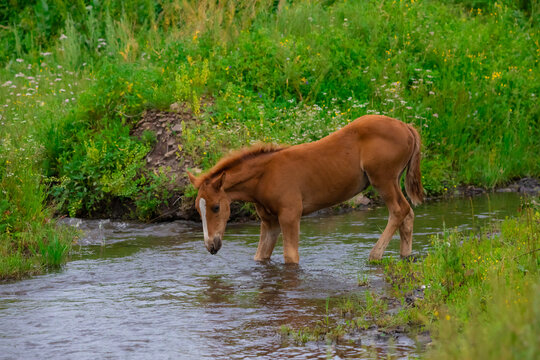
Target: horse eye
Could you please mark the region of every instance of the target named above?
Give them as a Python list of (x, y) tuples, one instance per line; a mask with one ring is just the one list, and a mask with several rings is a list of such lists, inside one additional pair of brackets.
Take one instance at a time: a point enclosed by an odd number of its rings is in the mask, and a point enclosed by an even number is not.
[(213, 205), (211, 209), (214, 213), (215, 213), (219, 212), (220, 208), (219, 204), (215, 204), (217, 205)]

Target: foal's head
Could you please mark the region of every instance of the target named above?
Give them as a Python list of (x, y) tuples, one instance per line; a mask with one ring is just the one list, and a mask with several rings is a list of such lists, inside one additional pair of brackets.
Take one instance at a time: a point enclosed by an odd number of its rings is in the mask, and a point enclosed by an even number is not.
[(222, 246), (222, 239), (228, 219), (230, 215), (230, 201), (224, 190), (225, 171), (213, 179), (200, 180), (188, 172), (191, 183), (198, 189), (198, 194), (196, 200), (196, 207), (201, 217), (203, 228), (205, 246), (211, 254), (216, 254)]

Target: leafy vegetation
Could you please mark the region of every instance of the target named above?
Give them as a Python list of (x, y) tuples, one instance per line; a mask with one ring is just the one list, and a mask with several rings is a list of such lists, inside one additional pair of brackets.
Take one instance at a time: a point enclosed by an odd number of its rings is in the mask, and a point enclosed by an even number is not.
[(539, 56), (538, 3), (522, 1), (316, 1), (312, 2), (262, 1), (115, 1), (86, 1), (42, 0), (31, 2), (12, 0), (0, 7), (0, 124), (2, 128), (0, 155), (0, 229), (4, 243), (16, 243), (16, 235), (35, 228), (51, 215), (49, 209), (72, 216), (96, 216), (116, 202), (124, 202), (134, 209), (127, 215), (150, 220), (170, 199), (169, 180), (145, 168), (145, 156), (152, 145), (152, 136), (137, 138), (131, 135), (145, 109), (168, 110), (172, 103), (183, 103), (190, 109), (193, 119), (184, 123), (182, 134), (182, 156), (192, 159), (194, 165), (205, 170), (227, 151), (258, 141), (294, 143), (317, 140), (362, 115), (381, 113), (415, 124), (423, 136), (423, 179), (426, 190), (434, 195), (451, 186), (464, 183), (492, 187), (518, 177), (540, 175), (540, 164), (536, 159), (540, 150), (538, 60)]

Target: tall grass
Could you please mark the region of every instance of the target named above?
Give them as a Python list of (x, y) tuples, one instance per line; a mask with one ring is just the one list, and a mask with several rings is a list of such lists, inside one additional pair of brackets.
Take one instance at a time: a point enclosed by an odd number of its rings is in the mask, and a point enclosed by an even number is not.
[(168, 109), (173, 102), (187, 102), (196, 121), (186, 121), (182, 134), (182, 150), (198, 167), (209, 168), (228, 150), (258, 141), (297, 143), (319, 139), (361, 115), (378, 113), (396, 117), (413, 124), (421, 131), (423, 142), (423, 180), (427, 191), (433, 195), (460, 183), (492, 187), (522, 176), (540, 176), (540, 149), (538, 61), (539, 55), (538, 2), (502, 1), (306, 1), (152, 1), (72, 3), (59, 0), (0, 7), (0, 113), (2, 125), (0, 157), (1, 215), (0, 229), (9, 240), (21, 229), (13, 224), (42, 221), (47, 204), (55, 203), (60, 213), (76, 216), (90, 216), (115, 201), (135, 204), (133, 215), (148, 219), (165, 200), (163, 191), (144, 170), (144, 155), (150, 144), (129, 135), (146, 108)]

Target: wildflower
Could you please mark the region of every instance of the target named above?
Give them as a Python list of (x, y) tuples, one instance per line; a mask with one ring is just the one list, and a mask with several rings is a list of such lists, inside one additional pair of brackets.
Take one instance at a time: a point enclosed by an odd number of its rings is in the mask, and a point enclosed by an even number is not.
[(21, 63), (25, 60), (18, 58), (15, 60), (19, 63)]
[(2, 87), (6, 87), (12, 85), (12, 81), (8, 81), (10, 80), (6, 81), (3, 85), (2, 83)]
[(434, 112), (433, 117), (438, 118), (439, 116), (436, 112), (435, 114)]
[(60, 40), (68, 39), (66, 38), (68, 37), (64, 34), (62, 34), (59, 39)]
[(48, 56), (52, 55), (52, 53), (50, 52), (44, 52), (40, 53), (40, 54), (45, 57)]
[(16, 74), (15, 75), (16, 78), (20, 77), (24, 77), (26, 76), (22, 73), (20, 72)]

